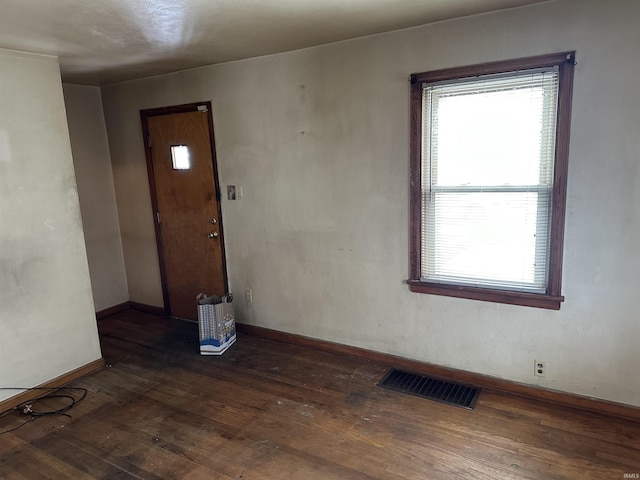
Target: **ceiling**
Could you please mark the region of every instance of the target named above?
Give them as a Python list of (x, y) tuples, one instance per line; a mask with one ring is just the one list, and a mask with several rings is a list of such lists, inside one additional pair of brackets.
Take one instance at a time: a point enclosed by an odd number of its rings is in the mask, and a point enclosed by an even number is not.
[(0, 0), (0, 47), (59, 56), (64, 82), (101, 85), (212, 64), (298, 49), (463, 16), (543, 2), (547, 0), (54, 0)]

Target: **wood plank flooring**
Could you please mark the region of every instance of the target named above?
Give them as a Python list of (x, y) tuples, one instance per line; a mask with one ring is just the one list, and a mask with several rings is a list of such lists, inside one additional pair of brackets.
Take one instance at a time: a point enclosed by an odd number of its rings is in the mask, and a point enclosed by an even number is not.
[[(237, 342), (221, 357), (203, 357), (197, 353), (197, 325), (127, 310), (98, 322), (106, 368), (71, 385), (89, 389), (86, 399), (69, 412), (73, 417), (44, 417), (0, 437), (0, 479), (290, 479), (313, 480), (346, 479), (361, 480), (386, 479), (620, 479), (640, 473), (640, 423), (591, 413), (492, 391), (483, 391), (473, 412), (390, 391), (375, 385), (389, 366), (240, 334)], [(16, 412), (0, 418), (0, 432), (19, 424), (25, 417)]]

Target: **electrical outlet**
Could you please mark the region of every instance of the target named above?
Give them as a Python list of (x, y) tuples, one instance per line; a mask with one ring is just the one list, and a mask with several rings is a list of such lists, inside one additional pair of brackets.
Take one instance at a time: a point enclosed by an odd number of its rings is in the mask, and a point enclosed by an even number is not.
[(252, 294), (252, 290), (250, 289), (245, 289), (245, 302), (247, 305), (251, 305), (253, 301)]
[(537, 360), (534, 360), (534, 374), (535, 376), (544, 377), (546, 372), (546, 362), (539, 360), (535, 359)]

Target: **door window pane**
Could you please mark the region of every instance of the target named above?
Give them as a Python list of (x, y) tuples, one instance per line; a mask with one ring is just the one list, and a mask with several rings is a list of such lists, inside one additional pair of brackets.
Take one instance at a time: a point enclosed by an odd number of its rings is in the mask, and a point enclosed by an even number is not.
[(183, 145), (172, 145), (171, 148), (172, 165), (174, 170), (188, 170), (190, 167), (190, 159), (189, 150), (187, 146)]

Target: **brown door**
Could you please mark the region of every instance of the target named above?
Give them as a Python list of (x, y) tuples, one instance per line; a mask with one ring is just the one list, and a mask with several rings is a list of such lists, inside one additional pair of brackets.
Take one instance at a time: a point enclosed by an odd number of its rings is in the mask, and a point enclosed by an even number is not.
[(210, 105), (206, 103), (142, 111), (143, 130), (147, 136), (146, 146), (150, 180), (162, 277), (165, 308), (172, 316), (197, 320), (196, 296), (200, 293), (223, 295), (227, 290), (227, 284), (220, 202), (218, 192)]

